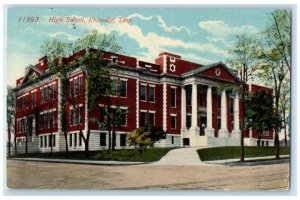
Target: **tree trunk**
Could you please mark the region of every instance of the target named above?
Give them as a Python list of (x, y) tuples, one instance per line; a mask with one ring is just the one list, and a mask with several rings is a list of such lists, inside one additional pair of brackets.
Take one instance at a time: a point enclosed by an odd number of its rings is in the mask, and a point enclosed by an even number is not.
[[(90, 133), (90, 129), (87, 130), (87, 135), (85, 139), (84, 138), (85, 146), (85, 154), (87, 158), (89, 155), (89, 141)], [(80, 130), (80, 131), (83, 136), (82, 130)]]
[(287, 139), (286, 126), (285, 112), (285, 110), (283, 110), (283, 117), (284, 131), (284, 135), (285, 147), (287, 147)]
[(11, 157), (11, 132), (10, 125), (7, 126), (9, 126), (8, 129), (8, 157)]
[(280, 95), (276, 94), (275, 101), (275, 142), (274, 140), (275, 144), (275, 153), (276, 159), (280, 159), (280, 155), (278, 154), (280, 154), (279, 141), (278, 129), (279, 125), (278, 120), (278, 112), (279, 100), (279, 96)]
[(68, 146), (67, 133), (68, 132), (64, 131), (65, 145), (65, 156), (68, 157)]
[(244, 162), (244, 131), (245, 127), (244, 129), (245, 124), (244, 126), (245, 116), (245, 66), (243, 66), (244, 68), (244, 73), (241, 75), (243, 76), (242, 81), (243, 81), (242, 84), (242, 117), (241, 138), (240, 144), (241, 148), (240, 161)]
[(16, 138), (16, 134), (15, 132), (14, 139), (14, 153), (15, 157), (17, 154), (17, 145)]
[(25, 152), (27, 155), (28, 151), (28, 136), (26, 132), (25, 134)]
[(116, 128), (114, 124), (113, 126), (112, 137), (112, 151), (116, 150), (115, 149), (115, 147), (116, 143), (115, 145), (116, 141), (116, 136), (115, 132)]

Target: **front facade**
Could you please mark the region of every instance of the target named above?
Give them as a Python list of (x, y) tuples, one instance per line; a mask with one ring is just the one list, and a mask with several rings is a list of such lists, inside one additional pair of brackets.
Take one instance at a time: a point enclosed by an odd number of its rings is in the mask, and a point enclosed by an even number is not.
[[(154, 63), (145, 62), (133, 57), (116, 54), (105, 53), (104, 58), (111, 61), (111, 66), (117, 74), (111, 78), (116, 79), (116, 94), (109, 97), (111, 108), (119, 107), (127, 111), (122, 123), (116, 130), (116, 148), (127, 148), (126, 134), (138, 127), (149, 125), (160, 127), (168, 133), (166, 139), (156, 142), (155, 147), (180, 146), (217, 146), (230, 145), (238, 146), (240, 142), (240, 123), (242, 115), (241, 111), (242, 105), (238, 95), (225, 90), (220, 94), (216, 92), (220, 83), (238, 85), (240, 81), (233, 71), (221, 62), (208, 65), (203, 65), (183, 60), (179, 55), (163, 52), (159, 56)], [(64, 108), (61, 107), (62, 93), (61, 80), (56, 76), (49, 73), (47, 63), (47, 59), (43, 56), (37, 65), (26, 67), (25, 76), (16, 81), (16, 129), (18, 152), (24, 152), (26, 145), (26, 135), (30, 135), (27, 139), (28, 152), (49, 152), (52, 146), (53, 151), (65, 151), (66, 147), (62, 126), (66, 127), (68, 131), (68, 147), (70, 151), (84, 150), (84, 144), (79, 134), (80, 129), (87, 135), (87, 126), (91, 130), (89, 146), (89, 150), (99, 150), (108, 148), (108, 132), (105, 127), (101, 127), (90, 119), (99, 119), (101, 115), (101, 110), (107, 103), (107, 98), (101, 97), (97, 100), (95, 108), (88, 117), (86, 101), (86, 78), (84, 67), (79, 67), (70, 74), (69, 79), (70, 86), (67, 92), (74, 97), (75, 104), (79, 109), (76, 113), (69, 100)], [(257, 137), (256, 130), (245, 130), (245, 145), (257, 145)], [(262, 145), (269, 146), (273, 145), (274, 137), (273, 131), (267, 131), (261, 141)], [(246, 89), (250, 91), (265, 90), (271, 90), (264, 87), (250, 84)], [(63, 122), (61, 114), (62, 109), (67, 111), (67, 121)]]

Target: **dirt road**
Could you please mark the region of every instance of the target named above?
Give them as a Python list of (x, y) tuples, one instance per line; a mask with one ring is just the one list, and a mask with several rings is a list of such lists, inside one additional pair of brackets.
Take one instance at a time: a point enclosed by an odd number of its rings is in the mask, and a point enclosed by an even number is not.
[(189, 166), (156, 166), (146, 165), (124, 166), (105, 166), (93, 165), (71, 164), (49, 163), (43, 162), (21, 161), (7, 160), (7, 183), (9, 188), (60, 189), (164, 189), (168, 189), (172, 190), (181, 189), (218, 190), (283, 190), (288, 188), (289, 168), (289, 163), (285, 163), (269, 165), (247, 166), (221, 166), (212, 165), (187, 167)]

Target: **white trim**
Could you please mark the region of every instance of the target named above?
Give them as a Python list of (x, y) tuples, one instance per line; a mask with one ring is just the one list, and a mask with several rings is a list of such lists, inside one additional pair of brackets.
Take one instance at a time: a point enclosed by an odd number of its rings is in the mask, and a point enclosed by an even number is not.
[(156, 111), (152, 110), (147, 111), (150, 113), (156, 113)]
[[(136, 128), (139, 128), (139, 91), (140, 89), (139, 84), (139, 80), (137, 77), (136, 82)], [(137, 61), (138, 63), (138, 60)]]
[(149, 84), (149, 87), (151, 87), (155, 88), (157, 86), (154, 84)]
[(187, 116), (192, 116), (192, 113), (187, 113)]
[(147, 86), (147, 83), (142, 83), (141, 81), (140, 85), (143, 86)]
[(121, 82), (122, 81), (126, 81), (127, 83), (128, 80), (129, 79), (120, 77)]
[(165, 55), (163, 55), (163, 73), (167, 73), (167, 56)]
[(171, 56), (170, 57), (170, 62), (176, 63), (174, 62), (176, 62), (176, 58)]
[(141, 109), (140, 112), (147, 113), (147, 110), (145, 110)]
[(145, 64), (145, 67), (149, 68), (153, 68), (152, 67), (151, 65)]
[(178, 87), (176, 86), (171, 85), (170, 87), (173, 89), (176, 89)]
[(170, 113), (171, 116), (175, 116), (176, 118), (177, 114), (175, 113)]
[(166, 131), (167, 131), (167, 84), (165, 81), (163, 84), (163, 130)]

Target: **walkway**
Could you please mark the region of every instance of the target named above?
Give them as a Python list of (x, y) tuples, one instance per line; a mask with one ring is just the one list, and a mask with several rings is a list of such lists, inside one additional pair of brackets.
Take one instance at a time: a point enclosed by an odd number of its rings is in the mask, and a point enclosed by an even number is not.
[(170, 151), (163, 157), (158, 161), (148, 164), (151, 165), (157, 165), (162, 166), (160, 165), (171, 166), (196, 166), (207, 165), (207, 164), (202, 162), (199, 158), (197, 151), (198, 148), (199, 150), (199, 147), (192, 147), (190, 148), (183, 148), (175, 149)]

